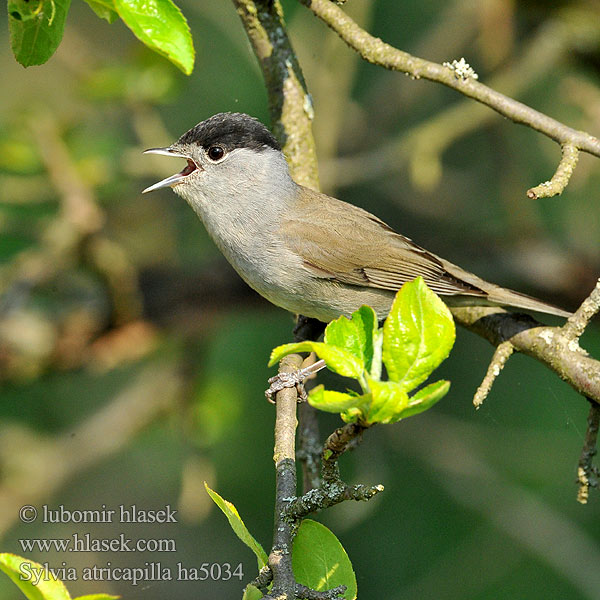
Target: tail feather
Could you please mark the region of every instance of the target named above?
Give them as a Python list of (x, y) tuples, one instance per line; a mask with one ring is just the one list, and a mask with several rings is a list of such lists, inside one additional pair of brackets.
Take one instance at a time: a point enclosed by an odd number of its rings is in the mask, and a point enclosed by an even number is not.
[(528, 310), (564, 317), (568, 317), (573, 314), (556, 306), (519, 292), (499, 287), (488, 291), (488, 300), (493, 304)]

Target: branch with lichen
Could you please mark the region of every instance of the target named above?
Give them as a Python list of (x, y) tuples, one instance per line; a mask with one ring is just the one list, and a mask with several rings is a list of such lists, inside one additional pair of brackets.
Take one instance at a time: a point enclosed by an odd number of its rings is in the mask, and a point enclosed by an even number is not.
[(296, 182), (314, 189), (319, 188), (315, 143), (312, 133), (312, 122), (313, 114), (312, 101), (305, 84), (301, 69), (286, 32), (280, 0), (232, 0), (260, 65), (267, 90), (269, 106), (274, 134), (281, 143), (289, 163), (291, 174)]
[(593, 459), (597, 452), (597, 439), (600, 422), (600, 405), (591, 402), (587, 423), (587, 428), (584, 443), (579, 461), (577, 475), (578, 491), (577, 500), (582, 504), (586, 504), (588, 500), (590, 487), (599, 487), (600, 472), (598, 468), (593, 465)]
[[(341, 172), (343, 185), (379, 178), (398, 169), (400, 156), (406, 159), (409, 163), (413, 181), (421, 188), (431, 189), (438, 184), (441, 173), (441, 156), (453, 142), (488, 124), (496, 116), (484, 104), (472, 102), (467, 98), (440, 110), (425, 121), (403, 131), (398, 138), (382, 142), (377, 148), (329, 160), (321, 166), (320, 179), (327, 185), (338, 184)], [(516, 97), (524, 93), (545, 77), (576, 47), (583, 42), (578, 28), (565, 26), (562, 20), (555, 18), (544, 22), (526, 41), (519, 55), (490, 78), (489, 87), (504, 90), (504, 94)], [(596, 47), (599, 36), (586, 36), (586, 44)]]
[(514, 351), (514, 347), (510, 341), (506, 340), (498, 344), (491, 360), (486, 374), (482, 382), (478, 388), (473, 399), (473, 404), (477, 410), (482, 404), (490, 392), (494, 382), (504, 367), (506, 363)]
[(584, 151), (600, 158), (600, 139), (585, 132), (576, 130), (548, 116), (477, 81), (478, 77), (474, 71), (463, 59), (441, 65), (411, 55), (394, 47), (371, 35), (354, 22), (344, 11), (329, 0), (299, 0), (336, 33), (351, 48), (360, 54), (364, 60), (391, 70), (400, 71), (416, 79), (425, 79), (445, 85), (491, 108), (503, 116), (513, 121), (527, 126), (547, 136), (560, 144), (563, 149), (563, 159), (550, 183), (530, 189), (528, 194), (536, 193), (538, 197), (553, 195), (561, 192), (568, 182), (576, 163), (577, 151)]
[(535, 187), (531, 188), (527, 191), (527, 196), (532, 199), (535, 199), (560, 195), (568, 184), (577, 164), (579, 156), (579, 150), (575, 145), (569, 142), (562, 145), (562, 157), (556, 171), (551, 180), (542, 183)]
[(337, 429), (327, 438), (322, 451), (322, 481), (319, 486), (312, 489), (288, 504), (286, 508), (286, 515), (295, 522), (311, 513), (333, 506), (347, 500), (366, 501), (385, 489), (383, 485), (368, 486), (361, 484), (349, 485), (341, 479), (338, 461), (341, 455), (357, 446), (361, 439), (366, 427), (357, 423), (349, 423)]
[(578, 340), (594, 315), (600, 310), (600, 280), (594, 289), (577, 310), (562, 327), (544, 326), (528, 315), (509, 312), (501, 308), (493, 307), (456, 307), (451, 309), (456, 321), (460, 324), (490, 341), (497, 349), (483, 382), (476, 394), (474, 402), (478, 407), (490, 391), (492, 383), (514, 350), (531, 356), (552, 370), (579, 393), (594, 402), (600, 404), (600, 361), (590, 357), (585, 350), (580, 347)]

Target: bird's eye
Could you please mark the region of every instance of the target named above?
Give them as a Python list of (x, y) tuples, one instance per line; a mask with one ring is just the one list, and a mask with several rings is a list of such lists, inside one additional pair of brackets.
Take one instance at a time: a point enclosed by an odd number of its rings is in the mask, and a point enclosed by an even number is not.
[(220, 160), (224, 156), (225, 152), (223, 148), (220, 146), (212, 146), (208, 148), (207, 154), (208, 156), (211, 160), (216, 161)]

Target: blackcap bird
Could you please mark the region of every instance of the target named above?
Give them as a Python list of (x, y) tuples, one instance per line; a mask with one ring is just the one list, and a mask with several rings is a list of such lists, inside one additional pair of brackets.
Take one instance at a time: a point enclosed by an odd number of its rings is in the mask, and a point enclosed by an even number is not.
[(396, 291), (407, 281), (421, 275), (428, 286), (450, 305), (491, 305), (512, 307), (567, 317), (570, 313), (539, 300), (488, 282), (422, 248), (367, 211), (293, 182), (279, 142), (261, 122), (242, 113), (220, 113), (196, 125), (169, 147), (149, 149), (144, 152), (184, 158), (188, 162), (183, 170), (145, 189), (144, 193), (169, 186), (194, 209), (217, 246), (246, 283), (272, 303), (289, 311), (328, 322), (342, 315), (348, 316), (363, 304), (372, 306), (380, 319), (386, 318)]

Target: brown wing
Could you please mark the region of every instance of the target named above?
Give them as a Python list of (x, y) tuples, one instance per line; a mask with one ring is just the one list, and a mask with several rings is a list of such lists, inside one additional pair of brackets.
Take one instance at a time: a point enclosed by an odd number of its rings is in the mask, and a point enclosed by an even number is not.
[(474, 281), (468, 282), (461, 276), (463, 272), (457, 267), (460, 276), (453, 275), (447, 268), (450, 264), (414, 244), (411, 240), (397, 233), (381, 220), (362, 209), (327, 196), (319, 195), (304, 187), (305, 198), (294, 212), (285, 216), (282, 225), (282, 233), (288, 247), (302, 258), (306, 267), (314, 276), (338, 281), (346, 284), (372, 287), (394, 291), (399, 289), (404, 283), (420, 275), (432, 290), (442, 295), (466, 295), (484, 297), (488, 294), (476, 285), (478, 278), (466, 273)]

